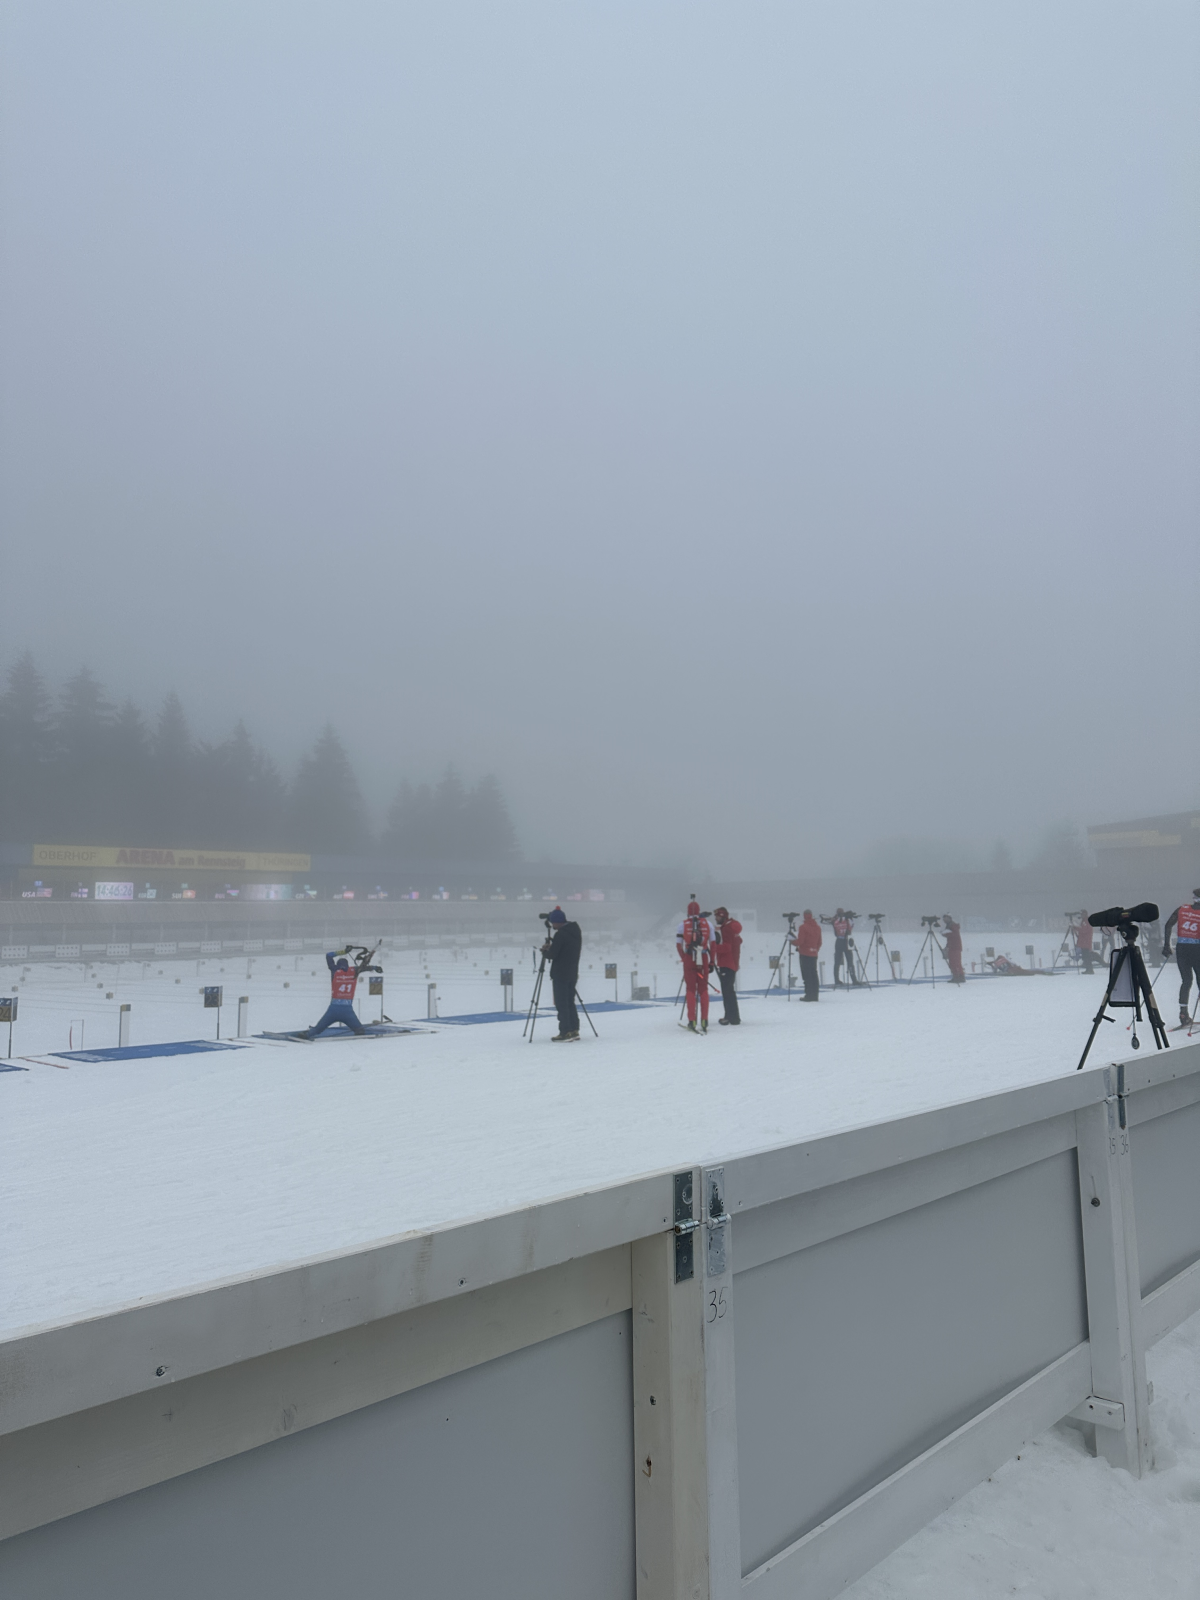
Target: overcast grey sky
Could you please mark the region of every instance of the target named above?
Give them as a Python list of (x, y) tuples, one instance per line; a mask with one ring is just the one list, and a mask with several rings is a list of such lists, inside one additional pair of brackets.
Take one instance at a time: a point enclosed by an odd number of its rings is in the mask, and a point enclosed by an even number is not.
[(845, 862), (885, 834), (1022, 842), (1055, 817), (1102, 820), (1200, 803), (1196, 687), (1200, 402), (1200, 12), (1192, 2), (732, 3), (132, 4), (38, 0), (3, 8), (3, 663), (27, 644), (56, 676), (88, 661), (113, 690), (152, 703), (177, 686), (203, 734), (224, 732), (237, 715), (286, 763), (333, 717), (377, 806), (400, 777), (496, 770), (510, 794), (526, 851), (583, 859), (688, 860), (718, 872), (782, 874)]

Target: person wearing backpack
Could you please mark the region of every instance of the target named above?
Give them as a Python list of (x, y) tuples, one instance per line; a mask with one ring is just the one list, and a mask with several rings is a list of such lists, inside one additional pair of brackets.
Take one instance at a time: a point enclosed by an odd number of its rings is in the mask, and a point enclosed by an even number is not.
[[(709, 992), (708, 979), (712, 964), (711, 957), (712, 931), (707, 917), (701, 914), (699, 903), (693, 898), (688, 905), (686, 916), (677, 927), (677, 946), (683, 966), (689, 1031), (706, 1033), (708, 1028)], [(699, 1025), (697, 1028), (697, 1010), (699, 1010)]]

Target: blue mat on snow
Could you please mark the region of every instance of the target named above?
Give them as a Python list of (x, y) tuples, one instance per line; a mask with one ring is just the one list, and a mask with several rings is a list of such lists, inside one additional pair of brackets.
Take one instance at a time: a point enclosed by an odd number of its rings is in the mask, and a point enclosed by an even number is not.
[(7, 1061), (0, 1061), (0, 1072), (22, 1072), (30, 1070), (25, 1067), (17, 1065)]
[(158, 1044), (106, 1048), (90, 1051), (60, 1052), (49, 1052), (60, 1059), (82, 1062), (96, 1063), (172, 1056), (240, 1049), (239, 1045), (220, 1041), (193, 1040)]
[[(524, 1021), (528, 1014), (528, 1008), (518, 1011), (497, 1011), (441, 1017), (428, 1020), (444, 1024), (467, 1025), (520, 1020)], [(586, 1010), (593, 1015), (640, 1009), (664, 1002), (660, 1001), (636, 1002), (605, 1001), (588, 1004)], [(542, 1018), (555, 1015), (553, 1006), (543, 1005), (539, 1008), (538, 1017)]]

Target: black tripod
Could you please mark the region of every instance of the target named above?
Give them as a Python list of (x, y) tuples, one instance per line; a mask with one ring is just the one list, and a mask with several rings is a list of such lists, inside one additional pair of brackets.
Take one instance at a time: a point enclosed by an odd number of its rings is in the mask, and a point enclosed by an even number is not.
[(1109, 981), (1077, 1068), (1082, 1069), (1102, 1020), (1114, 1020), (1103, 1015), (1109, 1007), (1131, 1007), (1134, 1012), (1132, 1044), (1135, 1049), (1141, 1048), (1135, 1027), (1142, 1018), (1143, 1002), (1158, 1049), (1169, 1048), (1169, 1043), (1138, 944), (1138, 927), (1131, 921), (1122, 920), (1117, 925), (1125, 944), (1114, 949), (1111, 957)]
[(1080, 924), (1082, 913), (1066, 912), (1068, 925), (1060, 945), (1052, 963), (1052, 970), (1056, 969), (1061, 959), (1067, 965), (1078, 959), (1078, 942), (1076, 937)]
[[(548, 951), (543, 947), (541, 951), (541, 959), (536, 978), (530, 1007), (523, 1030), (523, 1036), (527, 1035), (532, 1043), (548, 956)], [(586, 1007), (580, 997), (576, 986), (574, 997), (579, 1008), (587, 1019), (594, 1035), (599, 1036)]]
[(880, 954), (888, 963), (890, 981), (896, 981), (896, 976), (889, 950), (881, 929), (881, 924), (885, 914), (868, 914), (873, 925), (872, 931), (866, 951), (860, 962), (864, 982), (867, 981), (866, 970), (873, 950), (875, 955), (876, 977), (874, 981), (877, 985), (881, 981), (880, 972)]
[(787, 955), (787, 998), (790, 1002), (793, 979), (792, 961), (795, 933), (795, 924), (801, 913), (782, 913), (788, 925), (781, 948), (763, 997), (767, 996), (778, 979), (781, 990), (783, 989), (783, 961), (785, 950)]
[(944, 958), (946, 952), (936, 937), (934, 929), (938, 927), (940, 919), (936, 916), (922, 917), (921, 921), (927, 930), (924, 940), (918, 954), (908, 981), (911, 986), (926, 949), (930, 947), (931, 979), (936, 984), (936, 967), (934, 950)]

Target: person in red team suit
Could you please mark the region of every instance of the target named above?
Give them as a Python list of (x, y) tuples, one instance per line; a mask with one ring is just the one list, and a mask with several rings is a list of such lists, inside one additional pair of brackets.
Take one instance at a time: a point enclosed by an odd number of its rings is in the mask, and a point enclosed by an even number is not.
[(817, 1002), (819, 998), (818, 956), (822, 943), (822, 931), (811, 910), (804, 910), (801, 923), (792, 942), (797, 952), (805, 991), (802, 999), (806, 1002)]
[(961, 925), (954, 920), (949, 913), (943, 913), (943, 921), (945, 932), (945, 955), (950, 969), (952, 982), (957, 984), (966, 983), (962, 960), (962, 944)]
[(1085, 909), (1080, 914), (1079, 924), (1074, 933), (1074, 939), (1077, 953), (1082, 963), (1084, 974), (1092, 975), (1095, 960), (1094, 947), (1094, 931), (1087, 919), (1088, 915)]
[[(351, 952), (347, 949), (329, 952), (326, 958), (331, 977), (331, 1002), (321, 1019), (305, 1032), (308, 1039), (314, 1039), (334, 1023), (340, 1022), (357, 1034), (363, 1034), (365, 1030), (353, 1007), (357, 981), (362, 968), (357, 961), (353, 966), (345, 957)], [(365, 951), (362, 960), (364, 966), (368, 958)]]
[(1172, 928), (1176, 928), (1176, 958), (1181, 980), (1179, 995), (1180, 1024), (1185, 1025), (1190, 1021), (1189, 1000), (1192, 980), (1194, 976), (1200, 992), (1200, 887), (1193, 891), (1192, 904), (1181, 906), (1172, 914), (1165, 925), (1163, 956), (1165, 962), (1171, 956), (1170, 939)]
[(716, 926), (717, 941), (712, 948), (712, 955), (720, 982), (725, 1014), (718, 1020), (720, 1025), (740, 1025), (740, 1014), (736, 990), (736, 976), (739, 966), (742, 925), (730, 916), (726, 907), (716, 907), (713, 915)]
[[(712, 932), (708, 919), (701, 914), (698, 902), (694, 898), (688, 903), (687, 913), (677, 930), (677, 946), (683, 966), (688, 1020), (687, 1026), (690, 1031), (706, 1033), (708, 1026), (709, 997), (708, 976), (711, 969), (711, 954)], [(697, 1008), (699, 1008), (699, 1027), (697, 1030)]]

